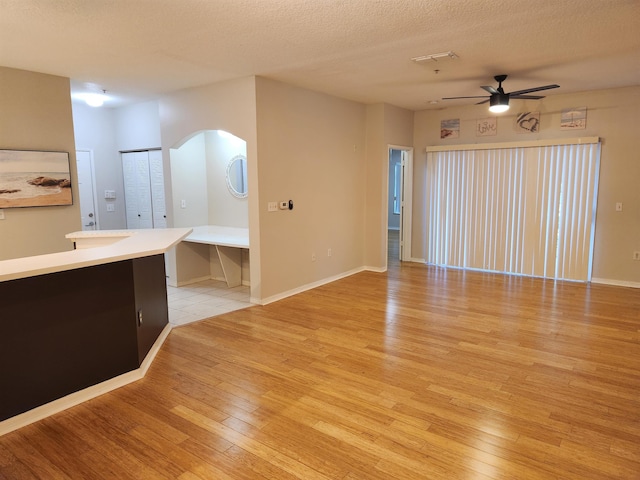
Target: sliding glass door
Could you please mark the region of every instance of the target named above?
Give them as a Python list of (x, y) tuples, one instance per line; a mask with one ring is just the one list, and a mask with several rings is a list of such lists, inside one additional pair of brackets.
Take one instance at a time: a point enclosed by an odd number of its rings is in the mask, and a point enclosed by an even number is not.
[(561, 279), (590, 280), (599, 166), (599, 143), (597, 138), (574, 140), (568, 143), (508, 144), (427, 149), (426, 189), (427, 193), (427, 229), (426, 262), (434, 264)]

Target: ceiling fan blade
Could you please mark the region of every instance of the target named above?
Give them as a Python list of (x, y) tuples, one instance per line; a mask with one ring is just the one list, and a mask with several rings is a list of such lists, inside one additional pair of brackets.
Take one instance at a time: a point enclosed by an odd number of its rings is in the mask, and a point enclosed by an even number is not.
[(523, 99), (540, 99), (545, 98), (544, 96), (534, 95), (522, 95), (518, 94), (516, 95), (510, 94), (509, 96), (510, 98)]
[(524, 94), (538, 91), (556, 88), (559, 88), (559, 85), (555, 84), (554, 84), (543, 86), (527, 89), (511, 92), (509, 94), (510, 96)]
[(481, 88), (482, 88), (491, 94), (494, 94), (499, 93), (498, 90), (491, 86), (481, 86)]
[(488, 103), (490, 100), (490, 98), (488, 98), (484, 100), (476, 103), (478, 105)]
[(460, 97), (443, 97), (442, 100), (447, 100), (462, 99), (481, 98), (489, 98), (486, 96), (464, 96)]

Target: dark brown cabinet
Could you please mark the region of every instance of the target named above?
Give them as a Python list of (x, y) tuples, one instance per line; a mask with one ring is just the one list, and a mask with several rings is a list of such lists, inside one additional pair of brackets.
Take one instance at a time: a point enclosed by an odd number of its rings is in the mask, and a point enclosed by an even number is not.
[(138, 368), (159, 335), (168, 323), (168, 316), (164, 256), (161, 254), (9, 281), (0, 282), (0, 321), (3, 327), (0, 339), (0, 421)]

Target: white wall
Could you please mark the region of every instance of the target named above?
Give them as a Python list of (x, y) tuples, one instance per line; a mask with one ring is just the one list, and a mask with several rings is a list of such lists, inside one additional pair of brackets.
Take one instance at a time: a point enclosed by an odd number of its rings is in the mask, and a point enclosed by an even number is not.
[[(73, 101), (73, 118), (76, 146), (76, 150), (88, 150), (92, 152), (93, 156), (97, 204), (96, 209), (99, 230), (105, 230), (126, 228), (126, 218), (122, 172), (122, 165), (116, 142), (116, 113), (114, 109), (90, 107), (83, 102)], [(115, 190), (117, 199), (107, 201), (104, 197), (104, 190)], [(109, 202), (114, 204), (115, 209), (112, 213), (107, 211), (106, 206)]]
[(246, 142), (236, 137), (226, 138), (221, 137), (216, 131), (205, 131), (206, 145), (208, 223), (214, 225), (248, 228), (248, 198), (236, 198), (229, 192), (226, 180), (227, 167), (231, 159), (238, 155), (246, 155)]
[[(206, 145), (204, 132), (200, 132), (187, 140), (178, 148), (170, 149), (170, 170), (172, 189), (172, 197), (167, 198), (167, 202), (171, 202), (174, 214), (172, 227), (191, 227), (209, 224), (207, 176), (206, 155)], [(167, 175), (165, 170), (165, 181)]]
[(118, 108), (114, 109), (115, 119), (115, 138), (118, 151), (137, 150), (159, 148), (161, 147), (160, 120), (159, 113), (159, 105), (157, 101), (149, 101)]
[[(116, 108), (91, 107), (80, 101), (73, 101), (73, 114), (76, 148), (82, 150), (89, 150), (93, 152), (96, 186), (98, 226), (100, 230), (126, 229), (126, 218), (123, 181), (122, 162), (119, 151), (150, 149), (161, 147), (158, 101), (153, 101)], [(104, 190), (115, 190), (116, 200), (104, 200)], [(106, 209), (107, 203), (114, 203), (115, 211), (109, 213)]]

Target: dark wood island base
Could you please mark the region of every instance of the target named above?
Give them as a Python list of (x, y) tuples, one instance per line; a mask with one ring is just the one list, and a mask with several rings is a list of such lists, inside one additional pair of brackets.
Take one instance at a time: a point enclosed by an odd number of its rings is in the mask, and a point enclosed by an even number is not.
[(0, 320), (2, 327), (0, 338), (0, 422), (78, 391), (139, 368), (153, 345), (168, 324), (168, 314), (164, 254), (147, 256), (98, 265), (0, 282)]

